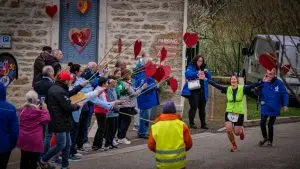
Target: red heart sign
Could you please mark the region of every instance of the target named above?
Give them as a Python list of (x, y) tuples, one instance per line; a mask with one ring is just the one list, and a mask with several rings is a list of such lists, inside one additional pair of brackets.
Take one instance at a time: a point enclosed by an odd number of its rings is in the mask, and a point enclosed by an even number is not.
[(286, 64), (282, 66), (281, 68), (281, 72), (284, 76), (285, 75), (290, 71), (291, 65), (287, 64)]
[(163, 66), (161, 66), (164, 70), (165, 74), (164, 72), (164, 77), (161, 79), (162, 81), (166, 79), (167, 79), (167, 78), (171, 73), (171, 67), (167, 65)]
[(135, 58), (138, 56), (142, 48), (142, 42), (138, 40), (136, 40), (134, 44), (134, 54)]
[(81, 53), (90, 41), (91, 37), (91, 29), (87, 28), (80, 29), (76, 28), (73, 28), (69, 30), (69, 39), (71, 42), (71, 43), (75, 48), (79, 54), (80, 53)]
[(162, 62), (166, 59), (167, 55), (167, 51), (164, 46), (161, 50), (160, 62)]
[(120, 38), (118, 41), (118, 54), (120, 55), (122, 51), (122, 40)]
[(156, 72), (156, 65), (154, 64), (150, 61), (148, 61), (145, 65), (145, 71), (146, 77), (152, 77)]
[(178, 88), (178, 84), (177, 80), (173, 77), (172, 76), (169, 80), (169, 83), (171, 88), (174, 94), (176, 92)]
[(158, 81), (159, 82), (164, 78), (165, 74), (165, 71), (164, 70), (161, 66), (157, 68), (155, 74), (154, 75), (154, 79)]
[(271, 69), (276, 68), (276, 55), (272, 53), (264, 53), (260, 55), (259, 58), (259, 62), (262, 66), (268, 70), (273, 70)]
[(58, 10), (57, 5), (47, 5), (45, 9), (48, 16), (50, 16), (52, 18), (56, 15), (57, 11)]
[(184, 35), (184, 41), (186, 44), (188, 48), (190, 48), (194, 46), (194, 44), (195, 46), (198, 40), (198, 34), (194, 33), (188, 33), (187, 31)]

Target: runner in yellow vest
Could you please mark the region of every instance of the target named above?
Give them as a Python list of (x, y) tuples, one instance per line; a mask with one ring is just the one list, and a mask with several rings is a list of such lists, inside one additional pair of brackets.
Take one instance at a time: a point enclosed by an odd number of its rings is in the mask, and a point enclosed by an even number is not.
[(181, 119), (180, 115), (176, 114), (176, 109), (174, 103), (169, 100), (164, 106), (162, 114), (155, 120), (155, 124), (151, 126), (151, 131), (150, 136), (148, 142), (148, 146), (151, 151), (155, 152), (156, 163), (157, 169), (184, 169), (186, 166), (186, 153), (192, 146), (192, 141), (190, 133), (188, 127)]
[[(225, 126), (228, 137), (232, 145), (230, 151), (233, 152), (237, 151), (237, 146), (235, 140), (235, 136), (233, 135), (240, 136), (240, 140), (244, 140), (245, 135), (243, 126), (244, 118), (244, 94), (245, 92), (250, 90), (255, 87), (259, 86), (262, 82), (258, 82), (250, 85), (238, 85), (238, 77), (234, 74), (231, 78), (231, 85), (227, 87), (219, 85), (219, 84), (211, 80), (208, 80), (209, 83), (210, 84), (220, 90), (221, 90), (222, 93), (226, 93), (227, 99), (227, 103), (225, 117)], [(201, 77), (206, 80), (207, 80), (205, 77)]]

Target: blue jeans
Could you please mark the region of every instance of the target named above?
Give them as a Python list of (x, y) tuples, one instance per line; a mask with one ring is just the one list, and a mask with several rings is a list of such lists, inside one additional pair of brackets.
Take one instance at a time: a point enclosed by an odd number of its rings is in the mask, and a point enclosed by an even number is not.
[(86, 126), (84, 130), (84, 136), (83, 143), (87, 143), (88, 141), (88, 136), (89, 130), (88, 130), (91, 124), (91, 121), (94, 109), (93, 111), (93, 105), (89, 104), (89, 111), (87, 115), (87, 121)]
[(50, 148), (50, 145), (52, 137), (52, 133), (50, 132), (48, 132), (48, 127), (46, 127), (45, 134), (43, 142), (44, 142), (44, 151), (45, 152), (41, 153), (41, 157), (42, 157), (47, 153)]
[(69, 166), (69, 162), (68, 162), (70, 150), (71, 145), (71, 141), (70, 132), (63, 132), (59, 133), (55, 133), (56, 137), (57, 143), (53, 148), (49, 149), (49, 151), (42, 157), (42, 161), (45, 162), (47, 162), (53, 157), (62, 151), (62, 161), (61, 165), (64, 169), (65, 168)]
[[(140, 137), (143, 137), (148, 136), (149, 124), (149, 122), (144, 120), (140, 119), (139, 129), (138, 130), (138, 134), (136, 134)], [(148, 109), (144, 110), (140, 110), (140, 118), (141, 118), (145, 119), (150, 120), (150, 117), (151, 109)]]

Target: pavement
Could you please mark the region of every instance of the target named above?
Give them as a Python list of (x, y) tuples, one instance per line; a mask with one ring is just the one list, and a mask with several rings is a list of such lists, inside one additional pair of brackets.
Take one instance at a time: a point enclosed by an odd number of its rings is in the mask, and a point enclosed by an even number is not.
[[(187, 159), (187, 168), (190, 169), (257, 169), (300, 169), (300, 123), (279, 124), (275, 126), (275, 134), (273, 147), (259, 147), (257, 143), (261, 138), (260, 127), (245, 128), (246, 136), (244, 142), (237, 139), (238, 151), (233, 153), (229, 151), (230, 145), (227, 137), (225, 133), (210, 133), (206, 132), (193, 135), (193, 148), (188, 152)], [(76, 169), (151, 169), (155, 168), (154, 154), (148, 150), (146, 144), (143, 144), (135, 146), (84, 156), (81, 161), (71, 163), (71, 168)]]

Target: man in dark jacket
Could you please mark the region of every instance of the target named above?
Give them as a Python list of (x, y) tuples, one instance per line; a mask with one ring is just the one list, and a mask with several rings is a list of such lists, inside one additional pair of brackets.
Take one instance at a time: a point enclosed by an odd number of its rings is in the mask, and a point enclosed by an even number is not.
[(43, 156), (41, 160), (41, 168), (46, 168), (48, 167), (47, 163), (52, 157), (56, 155), (62, 150), (62, 162), (61, 164), (63, 169), (69, 167), (69, 162), (68, 162), (71, 140), (70, 136), (70, 132), (72, 128), (72, 112), (78, 110), (83, 104), (72, 104), (70, 98), (70, 94), (68, 91), (70, 82), (73, 78), (70, 73), (63, 71), (58, 74), (56, 83), (48, 90), (48, 104), (47, 106), (51, 116), (51, 120), (48, 127), (49, 131), (54, 133), (56, 136), (57, 142), (56, 146), (52, 148), (45, 154)]
[(53, 67), (54, 71), (54, 75), (55, 77), (60, 70), (61, 72), (61, 68), (60, 61), (63, 57), (63, 54), (61, 50), (55, 49), (56, 50), (52, 50), (52, 52), (50, 56), (46, 58), (45, 59), (45, 65), (51, 65)]
[(41, 79), (42, 75), (42, 70), (45, 65), (45, 58), (49, 57), (52, 50), (52, 48), (48, 46), (44, 46), (46, 47), (43, 47), (41, 54), (35, 59), (34, 64), (34, 73), (32, 85), (33, 87), (35, 83)]
[(39, 97), (40, 100), (42, 98), (40, 97), (45, 97), (45, 103), (47, 104), (48, 91), (51, 86), (54, 85), (54, 79), (55, 79), (54, 75), (54, 71), (53, 67), (48, 65), (44, 67), (42, 72), (42, 76), (41, 80), (40, 80), (34, 84), (34, 90), (38, 93)]
[(14, 106), (6, 101), (6, 91), (5, 87), (1, 82), (0, 85), (0, 138), (1, 142), (0, 147), (0, 167), (1, 169), (5, 169), (9, 160), (10, 155), (12, 150), (15, 148), (18, 138), (19, 132), (19, 128), (18, 119), (15, 106)]

